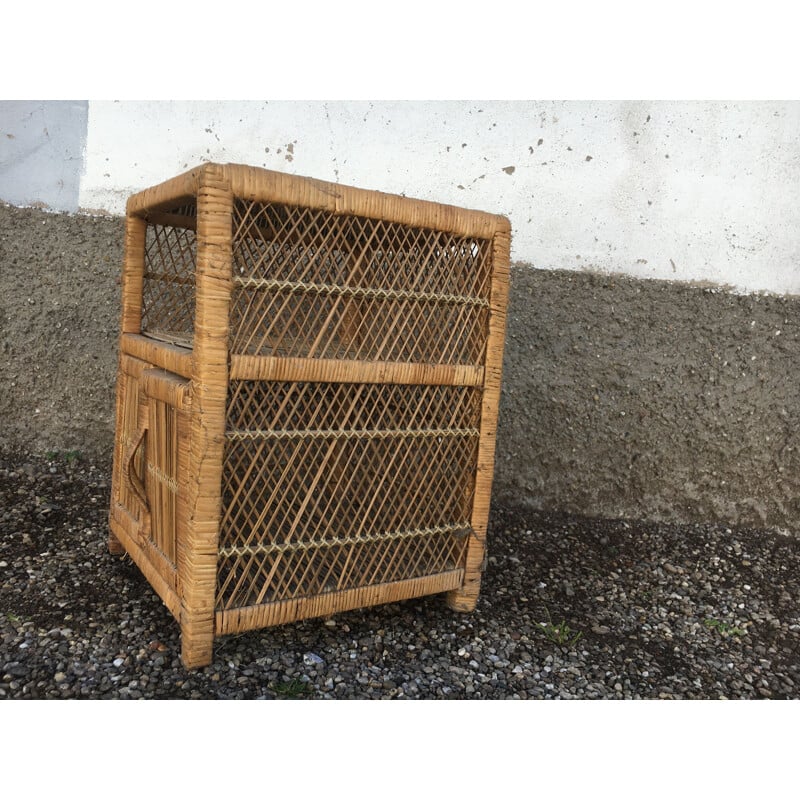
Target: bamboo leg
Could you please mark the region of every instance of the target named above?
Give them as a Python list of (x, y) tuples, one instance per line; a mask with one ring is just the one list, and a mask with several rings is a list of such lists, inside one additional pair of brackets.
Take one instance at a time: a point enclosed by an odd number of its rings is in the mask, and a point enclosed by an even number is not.
[(228, 377), (228, 339), (232, 246), (231, 220), (233, 197), (221, 168), (215, 165), (206, 165), (201, 175), (197, 201), (197, 266), (195, 330), (193, 360), (193, 395), (191, 408), (189, 470), (186, 532), (178, 540), (178, 571), (181, 601), (182, 662), (187, 669), (205, 666), (212, 662), (215, 627), (215, 601), (221, 509), (221, 491)]
[(447, 594), (447, 604), (453, 610), (467, 612), (473, 611), (477, 603), (486, 552), (485, 547), (492, 484), (504, 341), (507, 299), (509, 287), (509, 262), (510, 236), (508, 230), (499, 230), (495, 235), (493, 245), (493, 269), (488, 340), (487, 344), (484, 391), (481, 415), (480, 437), (471, 524), (473, 532), (468, 542), (463, 586)]
[(113, 555), (123, 555), (126, 551), (124, 547), (110, 529), (107, 544), (109, 553)]

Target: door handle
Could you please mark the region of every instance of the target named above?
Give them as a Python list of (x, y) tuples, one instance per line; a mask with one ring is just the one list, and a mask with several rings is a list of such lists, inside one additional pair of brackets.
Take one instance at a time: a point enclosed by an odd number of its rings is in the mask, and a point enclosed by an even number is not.
[(134, 464), (136, 454), (141, 447), (146, 437), (147, 429), (143, 427), (138, 434), (136, 439), (129, 450), (125, 465), (125, 474), (131, 488), (144, 507), (145, 511), (149, 512), (149, 507), (144, 482), (142, 478), (136, 471)]

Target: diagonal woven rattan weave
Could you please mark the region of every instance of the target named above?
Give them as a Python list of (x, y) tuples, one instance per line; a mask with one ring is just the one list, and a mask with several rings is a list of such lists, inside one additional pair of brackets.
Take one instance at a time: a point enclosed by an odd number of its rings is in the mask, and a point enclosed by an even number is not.
[(510, 226), (505, 217), (237, 165), (206, 164), (131, 197), (127, 207), (115, 451), (110, 519), (112, 552), (127, 551), (182, 626), (182, 659), (187, 668), (210, 664), (216, 636), (445, 591), (451, 608), (468, 612), (476, 605), (484, 561), (507, 303)]

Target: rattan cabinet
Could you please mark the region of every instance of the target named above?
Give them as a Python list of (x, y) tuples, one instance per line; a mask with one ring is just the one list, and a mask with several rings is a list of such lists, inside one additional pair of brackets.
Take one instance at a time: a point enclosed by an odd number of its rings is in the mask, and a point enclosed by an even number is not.
[(475, 607), (484, 563), (507, 302), (510, 225), (504, 217), (236, 165), (206, 164), (131, 197), (127, 206), (115, 448), (110, 520), (112, 552), (127, 551), (181, 625), (183, 663), (190, 668), (211, 663), (214, 637), (370, 605), (445, 592), (452, 609), (468, 611)]

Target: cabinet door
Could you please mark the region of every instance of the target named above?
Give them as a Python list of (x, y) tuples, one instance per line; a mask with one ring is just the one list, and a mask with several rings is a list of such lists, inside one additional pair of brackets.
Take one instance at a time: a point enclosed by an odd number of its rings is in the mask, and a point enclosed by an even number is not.
[(161, 369), (150, 368), (143, 371), (141, 382), (147, 405), (146, 463), (143, 481), (151, 523), (147, 529), (147, 543), (171, 571), (175, 572), (177, 561), (177, 541), (184, 524), (185, 483), (188, 470), (190, 382), (179, 376)]
[(176, 592), (178, 539), (184, 527), (186, 494), (185, 485), (188, 467), (190, 382), (181, 377), (152, 366), (138, 359), (122, 356), (118, 380), (117, 429), (112, 492), (112, 519), (129, 537), (128, 545), (135, 547), (164, 580), (169, 588)]

